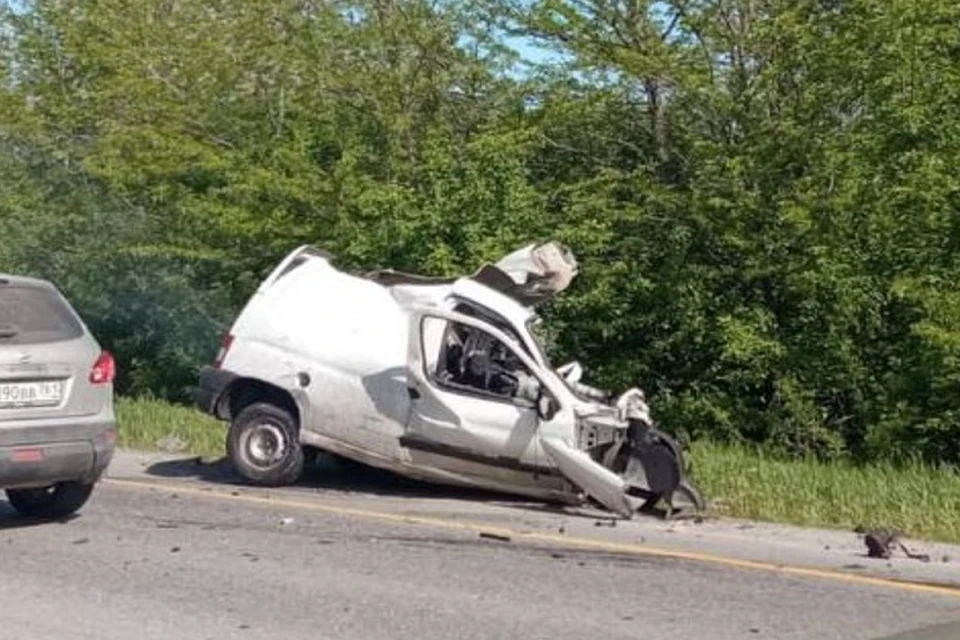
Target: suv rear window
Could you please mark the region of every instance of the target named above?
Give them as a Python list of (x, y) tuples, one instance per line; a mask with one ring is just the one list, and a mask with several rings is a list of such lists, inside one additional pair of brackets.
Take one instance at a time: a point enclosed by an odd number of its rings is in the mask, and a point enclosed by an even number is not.
[(84, 332), (82, 326), (70, 309), (55, 291), (41, 287), (14, 285), (0, 285), (0, 346), (46, 343), (75, 339), (81, 337)]

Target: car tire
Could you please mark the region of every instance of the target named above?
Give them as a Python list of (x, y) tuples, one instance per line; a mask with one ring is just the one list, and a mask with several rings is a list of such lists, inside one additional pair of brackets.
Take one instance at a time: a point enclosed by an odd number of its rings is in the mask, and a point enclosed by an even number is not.
[(21, 515), (29, 518), (50, 519), (60, 519), (71, 515), (83, 507), (88, 500), (93, 490), (94, 484), (73, 481), (59, 483), (49, 487), (16, 489), (6, 489), (6, 495), (11, 505)]
[(231, 422), (227, 436), (227, 453), (234, 467), (243, 478), (254, 484), (265, 486), (281, 486), (295, 483), (303, 473), (305, 461), (304, 451), (299, 441), (296, 419), (287, 411), (270, 403), (255, 403), (243, 409)]
[(676, 510), (691, 510), (695, 512), (704, 512), (707, 507), (706, 502), (699, 490), (685, 477), (678, 485), (671, 496), (670, 503), (672, 508)]

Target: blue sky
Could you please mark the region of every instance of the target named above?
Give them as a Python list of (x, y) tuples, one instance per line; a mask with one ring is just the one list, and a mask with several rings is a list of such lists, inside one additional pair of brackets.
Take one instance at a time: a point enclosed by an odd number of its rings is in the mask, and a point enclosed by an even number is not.
[(525, 62), (536, 64), (562, 61), (563, 56), (556, 51), (541, 45), (531, 38), (513, 37), (509, 37), (504, 40), (506, 44), (517, 52)]

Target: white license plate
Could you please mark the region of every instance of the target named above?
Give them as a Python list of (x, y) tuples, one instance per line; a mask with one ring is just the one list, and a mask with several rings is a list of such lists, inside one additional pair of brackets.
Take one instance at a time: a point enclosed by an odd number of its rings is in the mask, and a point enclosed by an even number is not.
[(0, 383), (0, 409), (22, 407), (53, 406), (58, 405), (62, 399), (63, 389), (63, 381), (47, 381), (43, 382), (20, 382)]

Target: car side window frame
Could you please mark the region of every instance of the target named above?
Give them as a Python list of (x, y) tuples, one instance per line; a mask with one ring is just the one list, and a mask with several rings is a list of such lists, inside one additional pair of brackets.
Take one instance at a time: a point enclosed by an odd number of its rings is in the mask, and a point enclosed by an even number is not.
[[(538, 402), (529, 402), (521, 398), (500, 396), (469, 387), (451, 386), (436, 378), (433, 370), (437, 364), (427, 357), (426, 341), (426, 322), (428, 318), (442, 321), (446, 323), (455, 322), (481, 331), (500, 342), (514, 354), (537, 381), (542, 395), (551, 398), (561, 410), (567, 403), (566, 388), (547, 377), (542, 365), (516, 345), (510, 335), (481, 318), (456, 312), (451, 310), (422, 307), (413, 310), (416, 320), (412, 326), (415, 330), (416, 349), (418, 353), (416, 357), (419, 375), (423, 377), (423, 382), (438, 389), (491, 401), (505, 403), (522, 408), (532, 408), (538, 411)], [(439, 357), (439, 345), (437, 345), (437, 357)]]
[(441, 369), (446, 369), (449, 345), (448, 337), (456, 324), (470, 331), (480, 332), (505, 349), (511, 352), (518, 362), (518, 366), (525, 375), (535, 378), (540, 386), (544, 387), (542, 381), (538, 375), (530, 369), (517, 354), (517, 350), (511, 345), (504, 342), (486, 330), (449, 320), (445, 320), (447, 327), (445, 327), (435, 365), (430, 368), (425, 359), (424, 366), (427, 379), (438, 387), (452, 392), (479, 397), (483, 399), (498, 401), (525, 408), (535, 409), (537, 403), (517, 395), (505, 395), (465, 383), (461, 383), (441, 378), (440, 375)]

